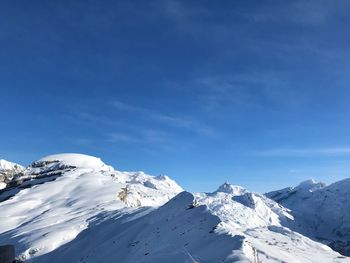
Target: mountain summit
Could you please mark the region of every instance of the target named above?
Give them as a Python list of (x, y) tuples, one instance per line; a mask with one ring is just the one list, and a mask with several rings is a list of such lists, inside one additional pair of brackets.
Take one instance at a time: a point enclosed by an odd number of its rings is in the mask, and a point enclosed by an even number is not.
[(317, 182), (310, 180), (304, 182), (295, 187), (267, 193), (266, 196), (278, 202), (285, 207), (291, 210), (291, 214), (296, 218), (291, 228), (318, 241), (325, 243), (345, 255), (350, 256), (350, 179), (346, 179), (327, 186), (326, 184)]
[[(45, 157), (34, 162), (26, 168), (22, 168), (0, 192), (0, 243), (15, 244), (18, 259), (30, 262), (134, 262), (301, 262), (350, 262), (350, 258), (345, 257), (334, 251), (315, 237), (309, 230), (316, 225), (322, 230), (322, 220), (326, 220), (340, 231), (344, 241), (347, 237), (347, 221), (345, 211), (337, 208), (337, 202), (344, 202), (342, 209), (346, 208), (347, 193), (346, 182), (340, 182), (325, 188), (312, 182), (300, 184), (304, 187), (289, 188), (282, 190), (283, 199), (277, 198), (279, 192), (263, 195), (251, 192), (241, 187), (225, 183), (212, 193), (192, 193), (186, 192), (166, 175), (154, 176), (148, 175), (143, 172), (121, 172), (104, 163), (98, 158), (81, 154), (59, 154)], [(332, 207), (336, 212), (333, 217), (327, 218), (322, 213), (316, 212), (318, 208), (327, 209)], [(333, 228), (321, 232), (328, 241), (332, 238)], [(309, 197), (304, 205), (296, 206), (300, 197)], [(316, 206), (303, 216), (301, 212), (312, 205)], [(311, 216), (317, 217), (321, 218), (310, 222)], [(343, 218), (342, 222), (334, 221), (336, 217)], [(338, 192), (344, 195), (338, 197)], [(298, 223), (304, 227), (298, 228)]]

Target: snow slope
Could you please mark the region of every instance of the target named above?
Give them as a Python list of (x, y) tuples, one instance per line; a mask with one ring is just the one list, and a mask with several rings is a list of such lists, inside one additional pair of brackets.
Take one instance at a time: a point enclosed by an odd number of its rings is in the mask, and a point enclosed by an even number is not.
[[(207, 206), (211, 213), (218, 216), (221, 222), (215, 230), (220, 233), (227, 233), (232, 236), (240, 235), (244, 237), (244, 241), (249, 245), (250, 249), (242, 249), (246, 256), (254, 263), (254, 257), (251, 253), (255, 251), (256, 261), (268, 262), (349, 262), (350, 259), (338, 260), (339, 254), (332, 252), (330, 248), (315, 242), (306, 237), (292, 231), (288, 227), (294, 220), (293, 216), (289, 213), (289, 210), (262, 195), (250, 192), (238, 186), (223, 184), (216, 192), (209, 194), (200, 193), (196, 195), (198, 202)], [(315, 261), (315, 253), (320, 257)]]
[(0, 171), (13, 170), (17, 170), (19, 172), (23, 170), (25, 168), (20, 165), (16, 163), (10, 162), (3, 159), (0, 159)]
[[(112, 167), (105, 165), (99, 158), (77, 154), (65, 154), (46, 157), (35, 162), (27, 168), (23, 177), (33, 179), (24, 183), (36, 181), (39, 174), (44, 180), (45, 184), (34, 184), (31, 188), (21, 189), (11, 198), (0, 203), (0, 243), (14, 242), (21, 259), (25, 259), (48, 252), (75, 238), (80, 232), (88, 226), (87, 220), (103, 211), (124, 211), (128, 213), (138, 206), (160, 206), (182, 190), (176, 183), (166, 177), (154, 177), (141, 173), (126, 173), (114, 171)], [(129, 187), (127, 200), (121, 201), (118, 195), (124, 187)], [(46, 179), (54, 177), (54, 181), (46, 181)], [(165, 189), (165, 185), (170, 186)]]
[(348, 258), (343, 258), (326, 246), (311, 240), (282, 226), (282, 222), (292, 219), (287, 210), (263, 196), (250, 193), (245, 189), (243, 195), (237, 195), (231, 192), (220, 192), (220, 189), (237, 189), (227, 184), (214, 193), (208, 194), (201, 193), (194, 195), (187, 192), (182, 192), (160, 208), (145, 214), (145, 209), (140, 209), (129, 214), (111, 212), (104, 212), (91, 219), (89, 227), (78, 235), (75, 239), (51, 253), (34, 258), (31, 262), (61, 262), (62, 258), (67, 262), (175, 262), (288, 262), (350, 262)]
[(290, 209), (295, 219), (294, 224), (290, 227), (303, 234), (324, 242), (343, 254), (350, 256), (350, 179), (346, 179), (327, 186), (323, 183), (319, 183), (312, 180), (306, 181), (295, 187), (286, 188), (278, 191), (268, 193), (265, 195), (277, 201), (282, 205)]
[[(218, 217), (212, 215), (204, 206), (192, 209), (187, 209), (193, 200), (193, 195), (184, 191), (162, 207), (144, 216), (138, 216), (134, 219), (135, 215), (123, 215), (112, 213), (104, 213), (96, 220), (90, 228), (83, 232), (73, 241), (50, 254), (38, 258), (33, 262), (60, 262), (60, 257), (66, 258), (68, 262), (175, 262), (192, 262), (191, 257), (202, 262), (218, 262), (219, 258), (223, 260), (232, 254), (234, 250), (239, 250), (243, 241), (241, 237), (232, 238), (227, 235), (219, 235), (211, 231), (220, 221)], [(239, 253), (234, 258), (247, 259)], [(143, 209), (135, 214), (143, 213)]]
[[(350, 262), (350, 258), (344, 257), (327, 246), (291, 230), (296, 224), (294, 212), (263, 195), (253, 193), (241, 187), (225, 183), (212, 193), (199, 193), (193, 194), (186, 192), (167, 176), (151, 176), (141, 172), (121, 172), (105, 164), (98, 158), (80, 154), (61, 154), (46, 157), (34, 162), (15, 178), (17, 183), (0, 191), (0, 243), (11, 243), (15, 245), (18, 258), (30, 262), (121, 262), (125, 263), (138, 262), (264, 262)], [(300, 188), (304, 191), (319, 191), (310, 183)], [(285, 197), (292, 190), (283, 190)]]

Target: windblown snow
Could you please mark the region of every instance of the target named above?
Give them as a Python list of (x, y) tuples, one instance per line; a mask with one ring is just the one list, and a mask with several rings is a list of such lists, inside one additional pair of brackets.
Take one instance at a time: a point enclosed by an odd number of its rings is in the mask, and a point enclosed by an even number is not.
[[(299, 216), (293, 205), (283, 206), (281, 200), (274, 201), (263, 195), (250, 192), (242, 187), (225, 183), (212, 193), (187, 193), (167, 176), (151, 176), (141, 172), (121, 172), (105, 164), (98, 158), (80, 154), (60, 154), (46, 157), (34, 162), (30, 166), (15, 173), (10, 182), (0, 192), (0, 244), (15, 244), (18, 259), (30, 262), (161, 262), (328, 262), (350, 262), (350, 258), (343, 256), (318, 240), (307, 231), (302, 231), (295, 226), (299, 223), (309, 227), (304, 221), (299, 221)], [(316, 186), (312, 183), (306, 187), (306, 193), (324, 191), (324, 186)], [(287, 199), (293, 189), (289, 188), (276, 192)], [(334, 199), (336, 191), (341, 191), (342, 187), (336, 185), (330, 188), (334, 194), (329, 197)], [(321, 197), (315, 197), (312, 204), (317, 204)], [(320, 228), (323, 222), (317, 221)], [(327, 231), (324, 236), (331, 237)], [(304, 218), (309, 223), (309, 216)]]

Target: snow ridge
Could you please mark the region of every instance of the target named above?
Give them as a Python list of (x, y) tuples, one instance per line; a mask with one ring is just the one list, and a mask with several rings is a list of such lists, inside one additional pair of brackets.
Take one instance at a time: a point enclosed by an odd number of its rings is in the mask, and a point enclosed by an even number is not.
[(334, 249), (345, 255), (350, 256), (350, 213), (346, 212), (350, 210), (350, 179), (346, 179), (327, 186), (323, 183), (319, 183), (314, 181), (309, 181), (302, 183), (296, 187), (267, 193), (266, 196), (270, 197), (291, 210), (291, 213), (295, 218), (294, 224), (289, 227), (299, 232), (329, 245)]
[[(17, 250), (21, 259), (29, 259), (47, 253), (72, 240), (83, 230), (88, 227), (88, 219), (95, 216), (103, 211), (124, 211), (128, 213), (142, 206), (156, 207), (162, 205), (182, 190), (175, 182), (165, 177), (159, 178), (150, 176), (143, 173), (125, 173), (116, 171), (110, 166), (105, 165), (99, 158), (78, 154), (63, 154), (46, 157), (32, 163), (18, 179), (27, 179), (23, 183), (0, 194), (0, 198), (10, 192), (15, 194), (6, 200), (0, 203), (0, 234), (0, 243), (11, 240), (12, 243), (17, 243)], [(123, 192), (127, 188), (127, 197), (122, 200), (119, 194)], [(154, 185), (150, 188), (145, 182), (149, 182)]]
[[(151, 176), (141, 172), (121, 172), (105, 164), (98, 158), (81, 154), (60, 154), (45, 157), (34, 162), (24, 170), (13, 178), (13, 183), (0, 191), (0, 243), (10, 243), (15, 244), (18, 259), (34, 262), (112, 262), (116, 261), (125, 263), (138, 262), (150, 263), (155, 262), (276, 262), (350, 262), (350, 258), (344, 257), (327, 246), (308, 237), (310, 228), (322, 223), (313, 219), (317, 209), (325, 209), (325, 215), (333, 213), (326, 207), (334, 205), (334, 200), (344, 203), (341, 209), (347, 209), (350, 180), (328, 186), (312, 181), (303, 182), (299, 186), (261, 195), (238, 186), (225, 183), (212, 193), (187, 193), (166, 175)], [(343, 238), (341, 242), (349, 238), (346, 233), (350, 227), (348, 218), (343, 216), (342, 222), (337, 222), (341, 227)], [(316, 207), (303, 217), (294, 206), (306, 197), (305, 205), (298, 208), (303, 212), (312, 205)], [(334, 229), (321, 232), (323, 236), (329, 238), (333, 233)], [(336, 214), (328, 220), (334, 220), (342, 214), (336, 208)], [(299, 229), (297, 225), (305, 226)]]

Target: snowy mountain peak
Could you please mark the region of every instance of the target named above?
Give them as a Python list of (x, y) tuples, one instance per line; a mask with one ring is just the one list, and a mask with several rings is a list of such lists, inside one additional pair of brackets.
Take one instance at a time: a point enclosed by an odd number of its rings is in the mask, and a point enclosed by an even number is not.
[(90, 168), (96, 170), (105, 171), (109, 171), (113, 170), (113, 168), (103, 163), (101, 159), (99, 158), (83, 154), (73, 153), (65, 153), (61, 154), (58, 154), (47, 156), (36, 161), (31, 165), (33, 167), (38, 166), (42, 166), (53, 163), (56, 163), (62, 166), (68, 166), (78, 168)]
[[(303, 182), (299, 186), (276, 191), (273, 196), (286, 207), (262, 195), (250, 192), (242, 187), (225, 183), (212, 193), (199, 193), (193, 194), (186, 192), (170, 178), (164, 175), (152, 176), (142, 172), (128, 172), (118, 171), (105, 164), (98, 158), (81, 154), (56, 154), (39, 159), (15, 177), (4, 189), (0, 190), (0, 243), (15, 244), (17, 259), (32, 262), (98, 262), (110, 262), (121, 259), (123, 263), (140, 262), (146, 263), (155, 262), (262, 262), (266, 263), (289, 262), (301, 263), (314, 261), (314, 255), (318, 255), (317, 263), (340, 262), (350, 262), (349, 258), (342, 257), (328, 247), (294, 231), (314, 237), (313, 233), (337, 242), (329, 245), (346, 255), (350, 229), (348, 212), (350, 208), (348, 200), (350, 180), (345, 180), (323, 188), (322, 184), (312, 181)], [(339, 236), (334, 240), (334, 234)]]
[(50, 155), (33, 162), (30, 166), (27, 167), (24, 173), (21, 177), (15, 178), (15, 180), (25, 180), (37, 178), (44, 178), (56, 176), (60, 176), (66, 172), (73, 170), (78, 169), (82, 171), (84, 170), (92, 172), (93, 171), (99, 172), (110, 175), (114, 174), (114, 168), (103, 163), (100, 158), (95, 157), (87, 155), (74, 153), (66, 153), (60, 154)]
[(311, 192), (318, 189), (324, 188), (326, 185), (326, 184), (322, 182), (318, 182), (313, 179), (310, 179), (302, 182), (297, 186), (293, 189), (305, 191), (309, 191)]
[(349, 200), (350, 192), (350, 179), (346, 179), (327, 186), (323, 183), (320, 183), (310, 180), (303, 182), (296, 187), (292, 187), (268, 193), (267, 196), (287, 208), (291, 210), (291, 214), (296, 218), (295, 224), (290, 228), (327, 244), (344, 255), (350, 256), (350, 214), (344, 211), (350, 211), (350, 204)]
[(20, 171), (24, 170), (24, 167), (16, 163), (10, 162), (6, 160), (2, 159), (0, 159), (0, 171), (9, 170), (16, 170)]
[(215, 192), (220, 192), (230, 194), (236, 195), (240, 195), (248, 191), (242, 187), (237, 185), (228, 184), (230, 183), (226, 182), (220, 186)]
[(284, 202), (284, 200), (293, 200), (296, 198), (297, 201), (302, 195), (305, 199), (309, 194), (315, 191), (322, 189), (326, 187), (326, 184), (322, 182), (318, 182), (312, 179), (310, 179), (300, 183), (297, 186), (293, 187), (289, 187), (267, 193), (264, 195), (271, 199), (279, 203)]
[[(117, 171), (105, 164), (98, 158), (81, 154), (58, 154), (45, 157), (33, 162), (22, 174), (12, 180), (11, 184), (0, 192), (0, 210), (7, 217), (0, 217), (0, 233), (4, 233), (0, 239), (0, 244), (9, 239), (19, 243), (16, 248), (20, 260), (27, 260), (51, 251), (75, 238), (79, 233), (88, 227), (90, 218), (97, 216), (101, 213), (109, 211), (115, 211), (122, 213), (132, 213), (141, 209), (148, 213), (156, 207), (161, 206), (183, 190), (183, 189), (167, 176), (151, 176), (141, 172), (125, 172)], [(22, 242), (22, 240), (31, 240), (28, 242)]]

